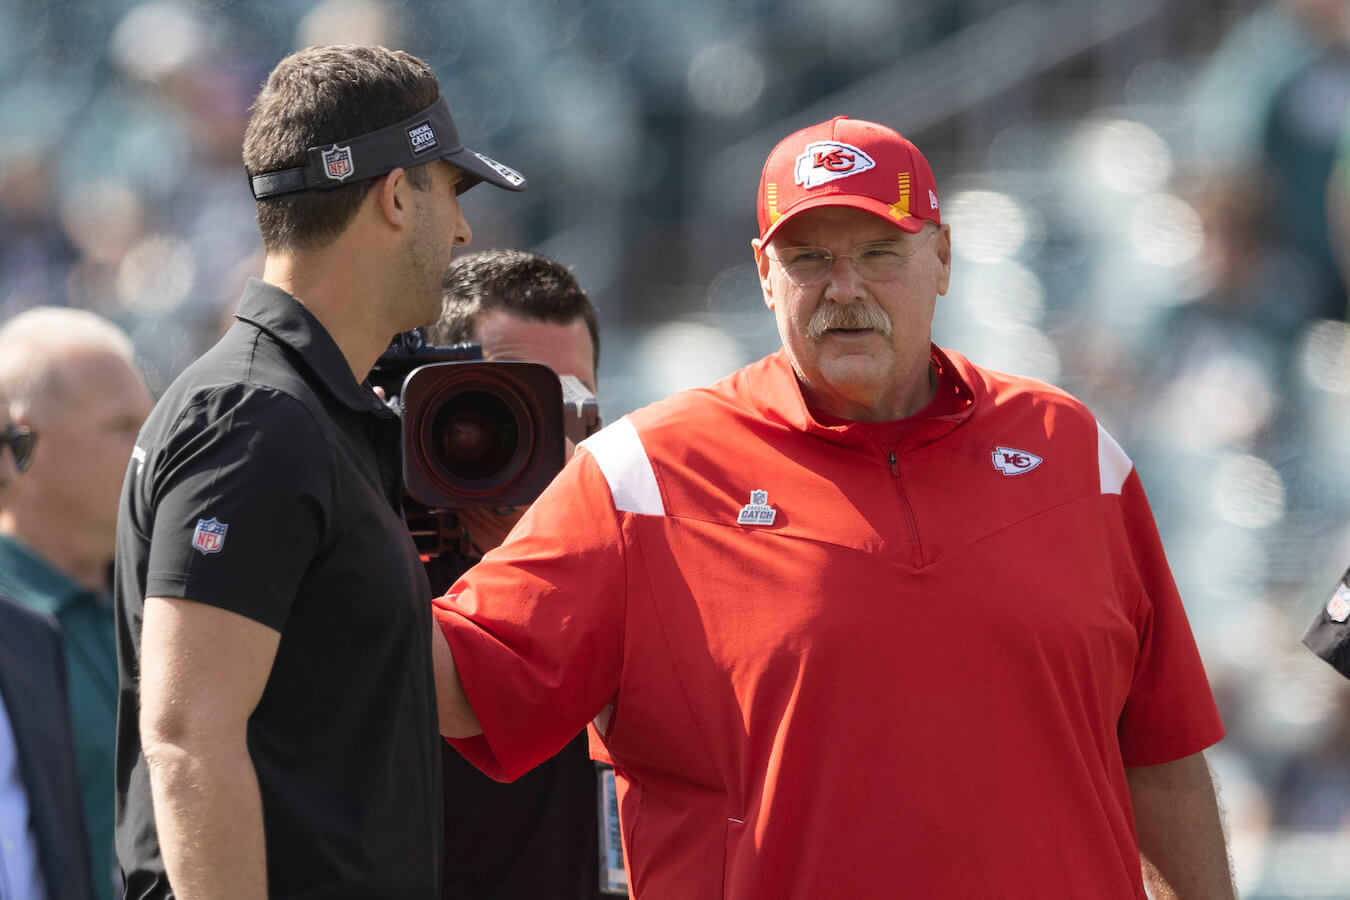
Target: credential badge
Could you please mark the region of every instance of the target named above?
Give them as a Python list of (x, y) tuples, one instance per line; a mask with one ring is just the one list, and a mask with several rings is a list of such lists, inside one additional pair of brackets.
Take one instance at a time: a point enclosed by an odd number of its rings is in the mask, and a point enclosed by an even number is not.
[(1332, 620), (1339, 623), (1343, 623), (1350, 619), (1350, 589), (1342, 583), (1337, 589), (1327, 603), (1327, 613)]
[(204, 554), (218, 553), (223, 547), (228, 525), (220, 522), (215, 517), (203, 520), (198, 519), (192, 541), (193, 547)]
[(352, 153), (350, 147), (340, 147), (335, 144), (329, 150), (322, 151), (322, 157), (325, 175), (332, 180), (343, 181), (353, 173)]
[(767, 503), (767, 491), (754, 489), (751, 493), (750, 503), (741, 509), (737, 520), (738, 524), (751, 525), (771, 525), (775, 522), (777, 510)]

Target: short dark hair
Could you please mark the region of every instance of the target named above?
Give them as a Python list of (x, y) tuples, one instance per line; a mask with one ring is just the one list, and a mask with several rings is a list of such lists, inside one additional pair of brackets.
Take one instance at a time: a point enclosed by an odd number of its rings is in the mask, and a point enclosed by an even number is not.
[[(425, 62), (410, 54), (373, 45), (342, 45), (302, 49), (277, 63), (252, 106), (243, 144), (243, 160), (249, 176), (306, 165), (308, 148), (349, 139), (395, 123), (434, 103), (439, 97), (438, 79)], [(340, 187), (284, 194), (257, 201), (257, 218), (264, 245), (271, 252), (324, 246), (344, 231), (377, 179), (366, 179)], [(407, 170), (410, 183), (417, 189), (427, 189), (431, 180), (424, 164)]]
[(443, 312), (438, 322), (425, 330), (430, 343), (442, 345), (476, 340), (477, 319), (487, 311), (501, 309), (525, 318), (567, 324), (580, 317), (584, 320), (590, 335), (595, 367), (599, 368), (600, 346), (598, 322), (595, 308), (570, 271), (560, 263), (538, 254), (519, 250), (490, 250), (465, 255), (452, 260), (443, 279)]

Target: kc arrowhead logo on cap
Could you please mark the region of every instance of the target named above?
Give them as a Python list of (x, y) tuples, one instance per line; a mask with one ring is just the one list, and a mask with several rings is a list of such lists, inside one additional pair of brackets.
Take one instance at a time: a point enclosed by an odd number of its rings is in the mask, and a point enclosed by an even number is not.
[(874, 168), (876, 163), (867, 153), (852, 145), (834, 141), (819, 141), (808, 145), (803, 153), (797, 157), (794, 169), (795, 183), (809, 189)]

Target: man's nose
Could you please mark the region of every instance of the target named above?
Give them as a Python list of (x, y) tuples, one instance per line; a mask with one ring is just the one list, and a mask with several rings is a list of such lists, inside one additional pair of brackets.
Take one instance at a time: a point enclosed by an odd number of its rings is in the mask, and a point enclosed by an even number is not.
[(837, 256), (832, 259), (826, 283), (825, 297), (838, 303), (853, 302), (862, 298), (864, 293), (863, 286), (864, 279), (859, 275), (852, 256)]

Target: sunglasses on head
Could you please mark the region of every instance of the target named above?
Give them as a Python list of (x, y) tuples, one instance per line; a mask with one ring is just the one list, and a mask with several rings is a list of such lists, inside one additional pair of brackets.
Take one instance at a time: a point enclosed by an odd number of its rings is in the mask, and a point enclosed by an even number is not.
[(20, 473), (25, 472), (31, 462), (38, 435), (30, 429), (11, 423), (0, 431), (0, 450), (8, 445), (14, 457), (17, 469)]

